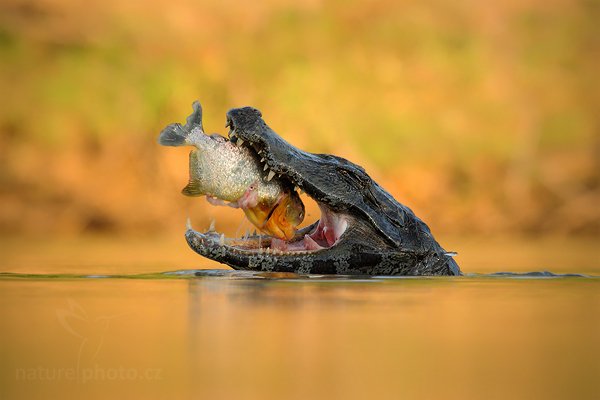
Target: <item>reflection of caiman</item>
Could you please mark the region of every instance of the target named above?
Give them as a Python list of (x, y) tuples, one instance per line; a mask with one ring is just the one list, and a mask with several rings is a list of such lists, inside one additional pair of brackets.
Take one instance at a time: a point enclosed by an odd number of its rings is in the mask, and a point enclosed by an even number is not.
[[(427, 225), (414, 215), (410, 209), (398, 202), (367, 175), (363, 168), (340, 157), (305, 152), (289, 144), (279, 136), (265, 123), (259, 110), (249, 107), (230, 110), (227, 114), (230, 140), (248, 147), (265, 165), (265, 176), (275, 174), (288, 181), (290, 187), (297, 187), (317, 202), (321, 211), (320, 220), (296, 232), (292, 239), (285, 241), (268, 236), (247, 236), (243, 238), (226, 238), (211, 229), (205, 233), (198, 232), (189, 227), (185, 235), (190, 247), (202, 256), (224, 263), (236, 269), (324, 274), (409, 275), (460, 275), (460, 269), (452, 257), (434, 239)], [(195, 120), (192, 114), (183, 129), (190, 129), (189, 122)]]

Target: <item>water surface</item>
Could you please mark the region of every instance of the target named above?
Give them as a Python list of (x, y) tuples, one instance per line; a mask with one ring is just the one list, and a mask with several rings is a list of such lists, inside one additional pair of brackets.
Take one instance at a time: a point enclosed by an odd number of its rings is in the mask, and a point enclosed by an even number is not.
[[(212, 399), (403, 398), (594, 399), (600, 392), (600, 280), (594, 267), (575, 270), (576, 266), (549, 269), (564, 273), (581, 272), (589, 276), (494, 276), (471, 268), (466, 277), (444, 278), (329, 277), (206, 271), (188, 268), (165, 268), (170, 256), (185, 267), (188, 253), (161, 252), (158, 245), (136, 256), (101, 242), (74, 241), (35, 255), (24, 252), (17, 242), (3, 248), (6, 262), (0, 280), (0, 398), (203, 398)], [(194, 257), (195, 265), (214, 266)], [(519, 251), (513, 251), (513, 262), (518, 265)], [(594, 257), (595, 248), (590, 247), (587, 258)]]

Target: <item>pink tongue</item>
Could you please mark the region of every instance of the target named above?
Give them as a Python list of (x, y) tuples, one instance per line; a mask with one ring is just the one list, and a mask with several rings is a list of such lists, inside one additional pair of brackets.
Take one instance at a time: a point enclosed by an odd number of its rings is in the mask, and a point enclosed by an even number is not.
[(305, 235), (304, 238), (304, 246), (306, 250), (318, 250), (323, 248), (312, 239), (309, 235)]

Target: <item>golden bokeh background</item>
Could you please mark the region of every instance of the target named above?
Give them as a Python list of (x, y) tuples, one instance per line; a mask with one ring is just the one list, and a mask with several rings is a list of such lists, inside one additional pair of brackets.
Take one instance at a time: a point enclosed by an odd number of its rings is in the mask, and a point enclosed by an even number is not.
[(155, 141), (159, 132), (168, 123), (185, 120), (196, 98), (203, 104), (206, 131), (224, 133), (225, 112), (230, 108), (250, 105), (259, 108), (268, 124), (288, 141), (305, 150), (338, 154), (364, 166), (372, 177), (426, 221), (435, 233), (486, 235), (540, 234), (597, 236), (600, 231), (600, 28), (600, 5), (595, 1), (535, 0), (490, 2), (437, 0), (422, 1), (267, 1), (245, 3), (229, 0), (210, 1), (4, 0), (0, 5), (0, 155), (0, 231), (5, 234), (68, 236), (88, 233), (129, 234), (181, 231), (188, 214), (201, 225), (216, 216), (235, 231), (242, 214), (210, 207), (201, 199), (185, 199), (179, 192), (187, 181), (187, 149), (160, 148)]
[[(0, 0), (0, 398), (50, 398), (365, 399), (598, 399), (600, 362), (600, 252), (600, 0), (333, 0), (262, 0)], [(187, 182), (189, 149), (160, 147), (156, 137), (168, 123), (185, 121), (196, 98), (203, 104), (205, 130), (226, 134), (225, 113), (231, 108), (249, 105), (260, 109), (267, 123), (286, 140), (306, 151), (332, 153), (362, 165), (377, 182), (424, 220), (445, 249), (458, 251), (457, 260), (466, 277), (437, 279), (279, 279), (282, 275), (259, 274), (253, 279), (194, 274), (197, 269), (226, 267), (195, 255), (182, 238), (187, 216), (200, 231), (215, 217), (218, 230), (240, 235), (249, 226), (240, 210), (211, 206), (203, 199), (183, 197), (180, 192)], [(593, 275), (585, 277), (504, 276), (474, 275), (500, 271), (544, 271)], [(57, 376), (56, 371), (99, 371), (89, 382)], [(104, 379), (104, 374), (124, 368), (137, 378)], [(160, 379), (136, 379), (149, 369)], [(308, 203), (308, 219), (316, 218), (314, 204)]]

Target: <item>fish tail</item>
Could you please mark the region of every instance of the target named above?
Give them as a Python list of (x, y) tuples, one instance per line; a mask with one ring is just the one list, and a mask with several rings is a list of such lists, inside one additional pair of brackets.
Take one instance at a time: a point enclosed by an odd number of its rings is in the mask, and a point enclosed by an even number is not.
[(199, 102), (195, 101), (192, 105), (193, 111), (191, 115), (187, 117), (186, 123), (183, 127), (180, 123), (169, 124), (160, 134), (158, 139), (158, 143), (165, 146), (177, 146), (190, 145), (192, 144), (188, 139), (192, 133), (198, 128), (200, 132), (204, 132), (202, 122), (202, 109)]
[(189, 181), (186, 187), (182, 189), (182, 194), (193, 197), (204, 195), (205, 193), (202, 186), (201, 171), (198, 158), (198, 151), (194, 149), (190, 152), (189, 159)]

